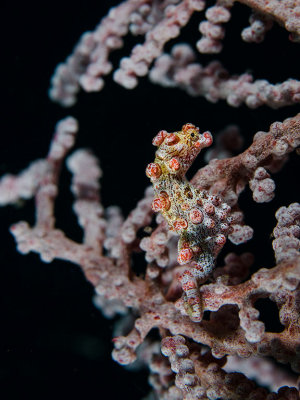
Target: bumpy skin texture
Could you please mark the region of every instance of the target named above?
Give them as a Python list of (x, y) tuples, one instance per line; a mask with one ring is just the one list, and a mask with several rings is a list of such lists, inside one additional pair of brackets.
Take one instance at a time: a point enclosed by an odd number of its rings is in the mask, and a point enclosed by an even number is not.
[(188, 169), (202, 148), (210, 146), (213, 140), (210, 132), (199, 133), (199, 128), (189, 123), (183, 126), (181, 131), (170, 133), (161, 130), (153, 140), (153, 144), (158, 147), (154, 163), (147, 164), (146, 174), (150, 178), (154, 188), (155, 196), (152, 205), (153, 210), (161, 213), (169, 224), (170, 230), (174, 231), (180, 235), (178, 246), (178, 263), (183, 264), (191, 262), (191, 269), (185, 271), (180, 278), (186, 296), (188, 312), (193, 320), (200, 320), (201, 316), (200, 300), (197, 289), (198, 281), (204, 281), (212, 271), (214, 266), (216, 257), (226, 241), (226, 236), (230, 231), (230, 207), (217, 196), (210, 195), (207, 191), (197, 189), (188, 182), (185, 176)]

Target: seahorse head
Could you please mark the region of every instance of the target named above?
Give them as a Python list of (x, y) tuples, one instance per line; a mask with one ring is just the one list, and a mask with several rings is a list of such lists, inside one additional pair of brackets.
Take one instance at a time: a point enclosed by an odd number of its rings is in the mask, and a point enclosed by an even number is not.
[(158, 133), (153, 140), (153, 144), (157, 147), (155, 163), (158, 163), (164, 172), (183, 176), (186, 172), (202, 148), (210, 146), (212, 142), (212, 136), (210, 132), (199, 133), (199, 128), (190, 123), (183, 125), (182, 130), (177, 132), (169, 133), (163, 130)]

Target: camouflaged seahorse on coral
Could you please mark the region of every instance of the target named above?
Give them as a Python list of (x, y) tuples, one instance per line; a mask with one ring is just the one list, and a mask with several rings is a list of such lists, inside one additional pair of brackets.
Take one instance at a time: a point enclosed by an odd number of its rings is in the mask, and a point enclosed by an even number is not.
[(199, 133), (199, 128), (189, 123), (183, 126), (181, 131), (170, 133), (163, 130), (156, 135), (152, 143), (158, 148), (154, 162), (147, 165), (146, 173), (153, 184), (155, 195), (152, 205), (154, 211), (161, 212), (168, 223), (171, 230), (176, 231), (180, 236), (178, 247), (178, 262), (182, 264), (191, 263), (191, 268), (183, 273), (181, 277), (181, 282), (186, 298), (187, 311), (193, 320), (199, 320), (201, 316), (201, 309), (198, 291), (198, 282), (205, 280), (213, 270), (216, 257), (226, 241), (226, 237), (230, 231), (230, 206), (223, 202), (220, 197), (211, 195), (206, 191), (197, 189), (190, 184), (185, 177), (186, 172), (202, 148), (210, 146), (213, 140), (210, 132)]

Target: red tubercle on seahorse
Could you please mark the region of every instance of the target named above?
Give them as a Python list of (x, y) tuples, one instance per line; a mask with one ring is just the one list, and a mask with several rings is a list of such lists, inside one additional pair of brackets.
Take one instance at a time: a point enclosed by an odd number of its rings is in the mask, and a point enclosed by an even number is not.
[(189, 217), (192, 223), (196, 224), (200, 224), (203, 220), (204, 217), (203, 214), (201, 210), (197, 208), (195, 208), (191, 210), (189, 214)]
[(185, 264), (190, 261), (191, 261), (194, 255), (194, 254), (191, 248), (187, 247), (185, 248), (184, 248), (179, 252), (177, 260), (179, 264)]
[(154, 138), (152, 142), (152, 144), (156, 146), (160, 146), (163, 142), (165, 138), (168, 134), (167, 131), (163, 130), (162, 130), (160, 131), (159, 131), (157, 135)]
[(149, 163), (146, 169), (146, 175), (150, 178), (158, 179), (161, 174), (162, 173), (160, 165), (156, 163)]
[(179, 217), (173, 224), (173, 229), (178, 232), (179, 231), (184, 230), (182, 229), (187, 229), (188, 227), (188, 223), (186, 219)]
[(169, 210), (169, 209), (171, 205), (168, 194), (165, 192), (160, 192), (160, 195), (157, 197), (155, 197), (152, 203), (152, 209), (156, 212), (161, 211), (161, 212)]
[(169, 168), (174, 171), (178, 171), (180, 167), (180, 163), (179, 162), (176, 158), (172, 158), (169, 162)]
[(192, 129), (192, 130), (196, 129), (199, 134), (199, 128), (194, 125), (190, 123), (186, 123), (186, 124), (182, 126), (182, 131), (186, 133), (188, 132), (188, 130)]
[(166, 137), (166, 138), (164, 142), (169, 146), (175, 145), (175, 144), (179, 142), (179, 140), (178, 136), (173, 133), (172, 133), (170, 134)]

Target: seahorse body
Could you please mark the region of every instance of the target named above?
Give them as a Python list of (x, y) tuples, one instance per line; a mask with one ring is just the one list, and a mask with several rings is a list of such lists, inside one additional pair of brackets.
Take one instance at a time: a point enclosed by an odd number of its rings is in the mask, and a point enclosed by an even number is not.
[(155, 156), (155, 160), (147, 166), (146, 173), (153, 184), (155, 195), (152, 205), (154, 211), (161, 212), (168, 223), (171, 230), (176, 231), (180, 236), (178, 247), (178, 263), (183, 264), (190, 262), (192, 268), (182, 275), (181, 281), (190, 309), (189, 313), (195, 321), (200, 319), (199, 300), (197, 290), (198, 282), (208, 277), (214, 267), (216, 256), (225, 243), (229, 227), (228, 215), (231, 208), (218, 197), (210, 195), (207, 191), (198, 189), (189, 183), (185, 177), (186, 172), (202, 148), (210, 146), (212, 142), (212, 136), (210, 132), (199, 133), (199, 128), (189, 123), (183, 126), (181, 131), (170, 133), (163, 130), (156, 135), (152, 143), (158, 147)]

